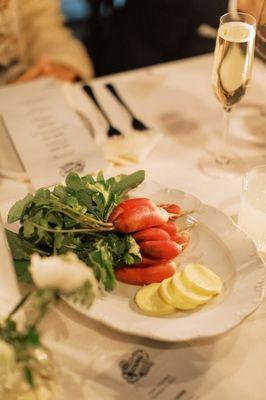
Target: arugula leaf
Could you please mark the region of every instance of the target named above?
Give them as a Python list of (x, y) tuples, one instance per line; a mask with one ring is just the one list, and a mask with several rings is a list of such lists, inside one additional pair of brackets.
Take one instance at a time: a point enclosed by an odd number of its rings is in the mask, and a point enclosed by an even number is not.
[(18, 281), (30, 284), (33, 282), (29, 270), (30, 263), (29, 260), (14, 260), (14, 264), (16, 273), (18, 280)]
[(67, 193), (66, 188), (62, 185), (57, 185), (54, 187), (53, 194), (54, 196), (62, 201), (66, 201), (65, 200), (67, 196)]
[(136, 187), (144, 181), (145, 177), (145, 172), (144, 170), (140, 170), (135, 172), (130, 175), (124, 177), (119, 181), (114, 184), (112, 188), (112, 192), (119, 195), (124, 194), (130, 190)]
[(100, 245), (102, 244), (97, 242), (96, 249), (90, 252), (88, 256), (90, 264), (96, 273), (96, 276), (100, 282), (102, 282), (104, 286), (107, 291), (112, 291), (115, 286), (116, 280), (115, 282), (115, 277), (112, 266), (113, 259), (111, 254), (107, 246)]
[(130, 235), (127, 235), (126, 238), (126, 250), (123, 255), (123, 260), (124, 264), (131, 265), (129, 264), (134, 264), (141, 261), (140, 249), (134, 238)]
[(31, 194), (27, 194), (23, 199), (18, 201), (13, 205), (9, 211), (8, 216), (8, 223), (12, 223), (19, 220), (23, 215), (26, 208), (29, 206), (33, 199), (33, 195)]
[[(97, 279), (101, 282), (107, 291), (113, 290), (115, 286), (115, 280), (114, 269), (126, 265), (130, 265), (141, 261), (141, 257), (139, 247), (132, 236), (128, 235), (121, 235), (111, 233), (92, 237), (88, 240), (87, 235), (74, 236), (73, 234), (68, 235), (58, 234), (54, 238), (54, 246), (58, 254), (66, 254), (69, 250), (73, 252), (93, 270)], [(25, 259), (15, 259), (14, 262), (18, 280), (28, 283), (33, 283), (29, 271), (29, 252), (16, 254), (21, 257), (25, 257)], [(29, 251), (33, 251), (34, 248), (29, 247)], [(27, 241), (22, 240), (22, 246)]]
[(98, 280), (102, 282), (106, 290), (112, 290), (115, 285), (114, 269), (125, 264), (131, 265), (141, 260), (139, 247), (130, 235), (117, 234), (113, 233), (114, 228), (113, 224), (108, 222), (109, 216), (115, 207), (123, 200), (126, 193), (144, 180), (145, 173), (141, 170), (127, 176), (122, 175), (105, 179), (103, 173), (99, 172), (97, 176), (87, 175), (81, 178), (78, 174), (71, 172), (66, 176), (66, 185), (58, 185), (51, 191), (44, 188), (37, 190), (34, 196), (30, 194), (15, 204), (9, 212), (9, 222), (20, 220), (20, 227), (18, 235), (7, 230), (8, 241), (15, 261), (15, 267), (19, 280), (30, 282), (31, 280), (28, 270), (30, 255), (36, 252), (41, 255), (64, 254), (69, 251), (73, 252), (90, 267), (92, 267)]
[(18, 234), (6, 229), (5, 231), (10, 249), (15, 260), (29, 260), (31, 254), (35, 253), (36, 252), (40, 254), (41, 255), (49, 255), (49, 254), (34, 246), (33, 244), (26, 240)]
[(73, 172), (70, 172), (67, 176), (65, 182), (66, 180), (66, 186), (71, 189), (77, 191), (83, 189), (87, 188), (86, 187), (84, 183), (77, 173)]
[(41, 188), (37, 190), (35, 194), (34, 199), (36, 203), (40, 202), (41, 204), (44, 200), (45, 202), (48, 201), (51, 197), (51, 193), (48, 189), (42, 188)]
[(88, 183), (94, 184), (95, 182), (95, 180), (92, 175), (88, 175), (84, 176), (81, 178), (82, 180), (85, 184)]
[(29, 237), (33, 234), (35, 230), (35, 225), (34, 227), (33, 221), (25, 219), (27, 220), (24, 221), (23, 228), (23, 234), (25, 238)]
[(130, 235), (120, 235), (111, 233), (105, 237), (104, 244), (108, 247), (110, 251), (113, 256), (113, 268), (124, 266), (125, 264), (129, 265), (134, 264), (141, 261), (140, 249), (134, 238)]

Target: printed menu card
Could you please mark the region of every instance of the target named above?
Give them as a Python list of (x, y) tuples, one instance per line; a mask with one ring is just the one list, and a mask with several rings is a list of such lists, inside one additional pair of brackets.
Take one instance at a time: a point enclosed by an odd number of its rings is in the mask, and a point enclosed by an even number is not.
[(7, 86), (0, 89), (0, 113), (4, 121), (7, 130), (30, 180), (36, 189), (42, 186), (49, 186), (61, 181), (69, 171), (74, 171), (83, 174), (94, 172), (106, 166), (106, 162), (99, 147), (94, 143), (92, 135), (72, 108), (68, 105), (58, 84), (52, 78), (44, 78), (33, 82)]

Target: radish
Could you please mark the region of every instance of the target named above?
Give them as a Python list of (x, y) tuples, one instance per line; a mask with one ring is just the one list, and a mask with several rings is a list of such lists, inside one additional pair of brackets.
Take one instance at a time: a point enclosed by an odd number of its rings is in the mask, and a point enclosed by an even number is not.
[(126, 267), (120, 268), (115, 271), (116, 278), (117, 280), (128, 284), (137, 285), (146, 285), (152, 283), (160, 282), (167, 278), (171, 277), (176, 271), (176, 266), (174, 262), (166, 262), (162, 263), (159, 263), (152, 266), (146, 268), (142, 268)]

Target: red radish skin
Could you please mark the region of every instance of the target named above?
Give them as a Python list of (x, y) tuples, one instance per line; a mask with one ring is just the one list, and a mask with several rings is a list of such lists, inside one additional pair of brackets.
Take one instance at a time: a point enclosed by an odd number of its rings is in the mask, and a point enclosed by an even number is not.
[(116, 206), (114, 210), (112, 212), (108, 219), (108, 222), (112, 223), (119, 218), (120, 215), (124, 213), (124, 212), (123, 208), (119, 205), (117, 206)]
[(113, 222), (123, 213), (128, 210), (132, 210), (137, 207), (145, 205), (149, 207), (150, 209), (154, 210), (156, 209), (156, 205), (150, 199), (146, 198), (131, 198), (133, 199), (128, 199), (124, 201), (117, 206), (115, 208), (111, 214), (108, 220), (108, 222)]
[(170, 240), (170, 235), (165, 230), (155, 227), (153, 228), (144, 229), (133, 234), (134, 239), (138, 242), (145, 241), (149, 241), (166, 240)]
[(181, 208), (176, 204), (164, 204), (159, 206), (163, 208), (170, 214), (173, 214), (172, 218), (176, 218), (180, 216), (181, 214)]
[(170, 221), (168, 221), (168, 222), (159, 226), (159, 228), (166, 231), (170, 236), (174, 235), (177, 231), (177, 227), (175, 223), (176, 222)]
[(181, 252), (180, 248), (178, 244), (171, 240), (162, 240), (158, 241), (149, 241), (141, 242), (140, 245), (140, 249), (141, 255), (149, 258), (156, 259), (164, 259), (168, 260), (173, 259), (181, 253)]
[(118, 205), (121, 207), (126, 211), (126, 210), (136, 208), (134, 207), (138, 207), (141, 205), (146, 205), (153, 209), (156, 209), (157, 206), (156, 205), (153, 201), (148, 198), (132, 198), (125, 200), (121, 203)]
[(145, 268), (141, 268), (125, 267), (115, 270), (116, 279), (121, 282), (134, 285), (146, 285), (152, 283), (158, 283), (162, 281), (167, 278), (171, 277), (176, 271), (176, 266), (174, 262), (164, 262), (166, 263), (161, 263)]
[(132, 233), (144, 229), (152, 227), (158, 226), (167, 222), (168, 220), (168, 213), (163, 209), (158, 207), (154, 210), (149, 207), (145, 205), (143, 205), (136, 208), (126, 210), (123, 214), (119, 215), (118, 219), (114, 221), (115, 230), (124, 233)]
[[(115, 208), (107, 221), (114, 223), (115, 230), (125, 233), (132, 233), (137, 231), (154, 227), (158, 227), (165, 224), (164, 229), (170, 236), (176, 233), (176, 227), (170, 224), (169, 220), (176, 219), (181, 213), (180, 207), (176, 204), (164, 204), (161, 206), (157, 207), (154, 202), (147, 198), (134, 198), (123, 201)], [(159, 240), (164, 240), (161, 236)]]
[(141, 262), (137, 263), (132, 266), (137, 267), (141, 267), (145, 268), (159, 263), (163, 263), (169, 261), (165, 259), (157, 260), (159, 259), (151, 259), (146, 257), (142, 257), (142, 258)]
[(181, 232), (171, 236), (171, 240), (172, 240), (179, 245), (181, 245), (183, 251), (186, 248), (189, 243), (190, 239), (190, 235), (188, 231), (183, 231)]

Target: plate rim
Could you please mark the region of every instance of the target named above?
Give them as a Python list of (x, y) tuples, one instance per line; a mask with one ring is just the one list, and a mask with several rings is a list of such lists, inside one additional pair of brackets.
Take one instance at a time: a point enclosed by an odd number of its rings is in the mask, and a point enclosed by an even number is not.
[[(256, 269), (259, 276), (254, 285), (254, 291), (256, 288), (256, 293), (250, 301), (248, 306), (246, 306), (244, 310), (241, 309), (230, 316), (229, 322), (218, 328), (216, 328), (209, 333), (203, 331), (195, 331), (190, 335), (183, 335), (168, 337), (155, 331), (151, 332), (142, 332), (132, 326), (129, 328), (122, 326), (118, 326), (116, 322), (108, 319), (101, 315), (97, 316), (93, 314), (92, 309), (87, 309), (78, 304), (74, 303), (70, 298), (64, 300), (68, 305), (86, 317), (87, 317), (121, 333), (129, 335), (165, 342), (174, 343), (213, 338), (231, 330), (242, 322), (246, 318), (256, 310), (262, 302), (264, 297), (264, 286), (266, 275), (266, 266), (262, 258), (258, 252), (254, 242), (246, 233), (241, 230), (231, 217), (219, 209), (211, 205), (202, 202), (195, 196), (187, 192), (171, 187), (166, 186), (152, 181), (146, 181), (144, 185), (155, 184), (158, 190), (158, 191), (171, 192), (177, 192), (181, 196), (185, 196), (198, 203), (200, 211), (209, 211), (217, 213), (225, 221), (230, 225), (230, 229), (242, 236), (245, 241), (249, 243), (252, 250), (252, 257), (259, 262)], [(166, 318), (158, 317), (158, 321), (162, 321)], [(155, 317), (145, 316), (145, 318), (157, 318)], [(137, 190), (141, 190), (142, 184)], [(135, 190), (130, 193), (134, 194)]]

